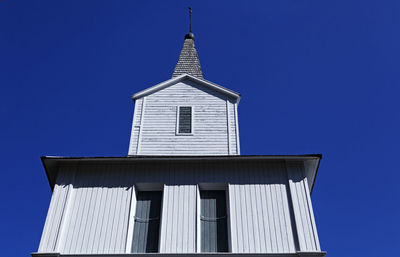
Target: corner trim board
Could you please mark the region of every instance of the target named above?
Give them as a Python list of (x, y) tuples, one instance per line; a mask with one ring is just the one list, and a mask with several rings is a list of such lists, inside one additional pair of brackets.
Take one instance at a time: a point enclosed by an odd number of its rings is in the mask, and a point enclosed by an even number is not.
[(239, 127), (238, 118), (237, 103), (235, 103), (234, 109), (235, 113), (235, 121), (236, 137), (236, 141), (237, 147), (236, 145), (237, 151), (237, 155), (240, 155), (240, 149), (239, 132)]
[(141, 109), (141, 116), (139, 126), (139, 133), (137, 141), (136, 155), (139, 155), (140, 149), (141, 136), (143, 127), (144, 119), (144, 114), (146, 101), (146, 97), (143, 97)]
[(228, 155), (231, 155), (230, 138), (230, 120), (229, 105), (229, 101), (230, 100), (226, 99), (226, 108), (227, 124), (227, 141), (228, 151)]

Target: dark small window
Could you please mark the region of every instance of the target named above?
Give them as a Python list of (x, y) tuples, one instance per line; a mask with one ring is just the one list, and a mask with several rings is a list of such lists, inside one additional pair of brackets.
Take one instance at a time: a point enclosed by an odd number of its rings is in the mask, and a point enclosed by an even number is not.
[(227, 229), (227, 219), (226, 202), (225, 191), (217, 190), (211, 191), (200, 191), (200, 203), (201, 237), (201, 252), (228, 252)]
[(137, 201), (136, 206), (136, 210), (134, 222), (134, 227), (132, 245), (132, 253), (151, 253), (158, 252), (159, 233), (160, 221), (160, 215), (162, 192), (160, 191), (138, 191), (136, 194)]
[(185, 106), (181, 106), (180, 108), (179, 106), (179, 112), (178, 133), (184, 134), (188, 134), (192, 133), (192, 107)]

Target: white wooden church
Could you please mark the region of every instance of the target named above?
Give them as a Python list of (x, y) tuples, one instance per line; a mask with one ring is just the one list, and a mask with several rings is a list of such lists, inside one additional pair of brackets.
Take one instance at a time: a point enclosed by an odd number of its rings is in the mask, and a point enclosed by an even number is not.
[(240, 94), (204, 79), (194, 42), (194, 36), (191, 32), (185, 35), (184, 44), (177, 64), (171, 79), (137, 93), (133, 97), (135, 107), (128, 155), (123, 157), (41, 157), (53, 193), (38, 251), (31, 256), (61, 257), (84, 256), (88, 257), (151, 256), (236, 256), (294, 257), (325, 256), (325, 252), (321, 251), (310, 198), (320, 161), (321, 155), (294, 155), (286, 156), (272, 155), (240, 156), (238, 113)]

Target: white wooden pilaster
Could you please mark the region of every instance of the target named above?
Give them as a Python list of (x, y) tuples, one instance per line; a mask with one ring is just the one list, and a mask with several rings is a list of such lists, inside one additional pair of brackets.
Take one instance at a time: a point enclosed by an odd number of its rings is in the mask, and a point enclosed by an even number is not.
[(320, 246), (318, 237), (311, 203), (310, 196), (302, 162), (287, 162), (287, 171), (289, 183), (289, 188), (295, 223), (296, 224), (295, 228), (297, 231), (299, 249), (298, 250), (302, 252), (313, 251), (320, 251)]

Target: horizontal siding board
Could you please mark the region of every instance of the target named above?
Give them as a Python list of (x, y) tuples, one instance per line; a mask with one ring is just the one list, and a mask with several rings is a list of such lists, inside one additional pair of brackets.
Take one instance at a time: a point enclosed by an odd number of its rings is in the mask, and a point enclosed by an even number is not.
[[(154, 155), (219, 155), (238, 154), (236, 123), (235, 113), (233, 100), (229, 99), (227, 100), (226, 96), (217, 92), (188, 81), (183, 81), (146, 96), (146, 100), (144, 105), (139, 100), (143, 101), (143, 99), (137, 99), (136, 102), (129, 154)], [(192, 106), (193, 119), (192, 130), (193, 135), (189, 136), (176, 136), (177, 116), (177, 106)]]

